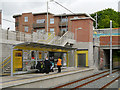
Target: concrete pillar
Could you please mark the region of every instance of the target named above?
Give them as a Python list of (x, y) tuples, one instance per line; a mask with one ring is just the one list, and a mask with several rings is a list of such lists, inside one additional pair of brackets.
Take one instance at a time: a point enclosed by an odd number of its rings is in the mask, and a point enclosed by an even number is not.
[(89, 67), (93, 67), (94, 63), (93, 56), (93, 42), (89, 42), (88, 51), (88, 65)]

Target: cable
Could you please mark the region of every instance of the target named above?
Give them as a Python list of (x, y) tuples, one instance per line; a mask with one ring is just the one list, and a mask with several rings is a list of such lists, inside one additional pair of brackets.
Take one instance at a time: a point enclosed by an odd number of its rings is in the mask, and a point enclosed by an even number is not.
[(16, 22), (12, 21), (6, 19), (2, 19), (2, 20), (14, 23)]
[(55, 1), (54, 2), (62, 7), (67, 10), (73, 14), (76, 14), (74, 13), (70, 10), (66, 8), (66, 7)]

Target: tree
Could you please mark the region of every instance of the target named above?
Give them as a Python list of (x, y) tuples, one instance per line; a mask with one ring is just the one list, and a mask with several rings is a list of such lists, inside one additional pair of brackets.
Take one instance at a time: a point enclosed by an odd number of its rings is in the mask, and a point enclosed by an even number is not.
[[(114, 21), (113, 22), (113, 28), (117, 28), (120, 27), (120, 16), (119, 18), (120, 12), (117, 12), (113, 9), (110, 8), (96, 12), (92, 14), (91, 15), (92, 18), (93, 16), (94, 20), (97, 12), (98, 18), (97, 16), (98, 20), (97, 23), (98, 21), (98, 28), (109, 28), (110, 26), (110, 20)], [(95, 27), (95, 22), (94, 25)]]

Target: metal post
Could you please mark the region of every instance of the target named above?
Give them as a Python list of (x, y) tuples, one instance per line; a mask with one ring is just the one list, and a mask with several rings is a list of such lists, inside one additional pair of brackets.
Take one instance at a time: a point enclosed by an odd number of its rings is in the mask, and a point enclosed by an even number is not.
[(13, 51), (14, 47), (12, 45), (11, 52), (11, 77), (13, 77)]
[(97, 28), (97, 12), (96, 14), (96, 30)]
[(110, 20), (110, 74), (112, 74), (112, 20)]
[(36, 58), (36, 66), (37, 64), (37, 58), (38, 54), (37, 56), (38, 52), (36, 50), (36, 56), (35, 54)]
[(47, 3), (47, 37), (48, 35), (48, 21), (49, 23), (48, 18), (48, 0)]

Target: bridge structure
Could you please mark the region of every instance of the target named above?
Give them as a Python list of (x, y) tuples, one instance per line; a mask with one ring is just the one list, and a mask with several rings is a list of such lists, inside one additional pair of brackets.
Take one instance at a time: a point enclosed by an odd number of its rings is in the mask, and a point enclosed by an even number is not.
[[(100, 64), (101, 60), (103, 60), (103, 67), (105, 68), (109, 68), (110, 66), (110, 30), (109, 28), (107, 29), (96, 29), (92, 32), (95, 34), (93, 36), (94, 44), (93, 48), (94, 46), (94, 60), (97, 67), (99, 68), (101, 67)], [(112, 31), (112, 50), (113, 54), (112, 57), (113, 55), (112, 59), (113, 61), (112, 60), (113, 64), (113, 68), (119, 67), (120, 57), (119, 58), (120, 50), (120, 28), (113, 28)]]

